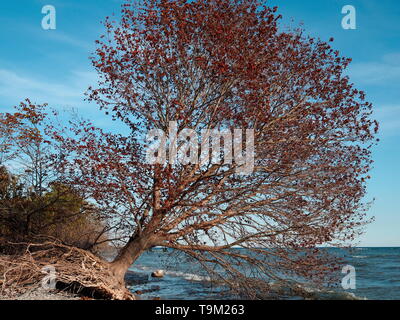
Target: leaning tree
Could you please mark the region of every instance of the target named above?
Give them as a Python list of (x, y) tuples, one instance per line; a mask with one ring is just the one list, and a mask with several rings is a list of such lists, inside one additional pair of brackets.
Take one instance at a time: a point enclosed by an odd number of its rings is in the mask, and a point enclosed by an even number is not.
[[(88, 97), (115, 122), (115, 132), (107, 133), (84, 121), (74, 124), (72, 136), (56, 135), (65, 151), (62, 163), (66, 182), (73, 185), (103, 208), (105, 217), (118, 227), (115, 234), (127, 240), (110, 266), (121, 285), (129, 267), (149, 248), (159, 246), (175, 249), (196, 260), (199, 266), (229, 286), (255, 296), (260, 290), (268, 289), (271, 280), (324, 281), (337, 267), (330, 258), (317, 249), (320, 244), (347, 243), (357, 236), (365, 223), (365, 206), (362, 201), (371, 163), (370, 151), (378, 125), (371, 118), (371, 104), (365, 101), (365, 93), (356, 89), (344, 73), (351, 59), (341, 57), (327, 42), (307, 36), (301, 29), (283, 31), (279, 26), (277, 9), (266, 6), (256, 0), (147, 0), (139, 11), (132, 1), (123, 4), (120, 22), (108, 17), (104, 23), (107, 32), (97, 42), (97, 49), (92, 60), (100, 79), (97, 86), (89, 88)], [(202, 157), (193, 136), (206, 132), (228, 132), (221, 152), (212, 149), (209, 155)], [(254, 157), (254, 164), (249, 172), (241, 172), (244, 157)], [(171, 131), (182, 132), (191, 129), (186, 138), (173, 142)], [(147, 139), (147, 134), (154, 131), (168, 134), (152, 141)], [(160, 148), (153, 155), (157, 161), (148, 162), (149, 150), (154, 150), (154, 143)], [(172, 145), (181, 156), (177, 161), (171, 161)], [(223, 161), (224, 156), (230, 156), (233, 148), (234, 161)], [(207, 151), (209, 140), (203, 139), (201, 146)], [(167, 157), (160, 147), (164, 142), (168, 147)], [(243, 135), (232, 134), (239, 129), (243, 130)]]

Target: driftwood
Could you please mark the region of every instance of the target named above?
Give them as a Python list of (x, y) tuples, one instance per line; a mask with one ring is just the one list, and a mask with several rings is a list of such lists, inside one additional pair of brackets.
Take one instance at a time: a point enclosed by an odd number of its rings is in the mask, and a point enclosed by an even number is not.
[(46, 278), (50, 279), (46, 270), (55, 270), (55, 289), (63, 290), (75, 293), (84, 296), (103, 299), (127, 299), (131, 300), (135, 299), (134, 295), (116, 280), (109, 267), (109, 263), (89, 252), (88, 251), (54, 242), (48, 242), (40, 244), (25, 244), (26, 249), (22, 254), (10, 256), (0, 256), (0, 296), (9, 297), (19, 295), (36, 288), (42, 285)]

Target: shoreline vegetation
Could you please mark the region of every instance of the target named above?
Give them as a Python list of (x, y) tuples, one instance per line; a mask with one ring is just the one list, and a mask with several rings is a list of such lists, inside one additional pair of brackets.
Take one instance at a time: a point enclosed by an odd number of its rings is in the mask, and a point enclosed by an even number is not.
[(49, 241), (40, 243), (19, 243), (19, 251), (12, 254), (0, 256), (0, 295), (7, 297), (15, 297), (38, 288), (44, 282), (45, 287), (54, 288), (92, 298), (101, 299), (134, 300), (135, 296), (125, 286), (121, 286), (120, 283), (116, 282), (110, 269), (110, 263), (102, 257), (87, 250), (63, 244), (57, 241)]
[[(100, 283), (97, 288), (84, 287), (82, 279), (90, 273), (96, 272), (94, 269), (88, 272), (86, 261), (74, 261), (68, 265), (68, 257), (64, 257), (64, 261), (58, 260), (56, 265), (64, 265), (64, 273), (57, 272), (57, 268), (54, 268), (55, 275), (54, 282), (54, 287), (47, 287), (51, 280), (46, 273), (42, 271), (42, 278), (38, 277), (37, 270), (29, 268), (29, 262), (24, 258), (24, 254), (14, 255), (10, 255), (0, 254), (0, 300), (105, 300), (125, 297), (114, 297), (109, 296)], [(90, 263), (93, 266), (103, 259), (110, 262), (116, 254), (116, 250), (111, 249), (104, 251), (98, 256), (92, 255), (92, 259), (98, 258), (100, 260)], [(127, 271), (125, 278), (125, 282), (127, 286), (131, 286), (135, 284), (138, 279), (138, 275), (132, 271)], [(133, 295), (124, 299), (128, 300), (143, 300), (142, 294), (157, 291), (155, 290), (138, 290), (130, 293)], [(20, 274), (15, 278), (11, 275), (12, 280), (15, 284), (7, 283), (8, 272), (12, 274), (16, 265)], [(33, 257), (31, 267), (35, 266), (38, 267), (42, 266), (49, 262), (47, 259), (33, 262)], [(74, 270), (70, 270), (74, 268), (82, 270), (82, 277), (73, 278)], [(152, 273), (156, 273), (165, 272), (162, 270), (154, 270), (154, 272), (149, 272), (149, 277), (153, 277)], [(154, 297), (146, 298), (146, 300), (159, 300), (160, 298), (155, 295)], [(77, 248), (69, 247), (70, 253), (74, 251), (83, 251)], [(9, 268), (5, 268), (7, 262), (11, 262)], [(95, 283), (92, 278), (88, 281)], [(66, 269), (70, 269), (66, 273)]]
[[(11, 300), (67, 300), (103, 300), (101, 299), (97, 299), (84, 294), (74, 293), (67, 290), (57, 289), (50, 289), (42, 288), (40, 282), (36, 286), (22, 293), (16, 292), (12, 292), (7, 296), (0, 296), (0, 301)], [(134, 291), (135, 300), (161, 300), (156, 294), (153, 297), (145, 298), (141, 296), (143, 293), (147, 293), (151, 290), (147, 291)], [(155, 289), (151, 291), (156, 291)], [(128, 272), (128, 274), (132, 272)]]

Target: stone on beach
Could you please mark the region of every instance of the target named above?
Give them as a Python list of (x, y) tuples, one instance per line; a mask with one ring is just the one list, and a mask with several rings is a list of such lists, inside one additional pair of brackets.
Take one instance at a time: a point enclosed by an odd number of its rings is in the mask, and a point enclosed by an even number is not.
[(163, 270), (156, 270), (156, 271), (151, 273), (151, 276), (157, 278), (161, 278), (165, 275), (165, 271)]

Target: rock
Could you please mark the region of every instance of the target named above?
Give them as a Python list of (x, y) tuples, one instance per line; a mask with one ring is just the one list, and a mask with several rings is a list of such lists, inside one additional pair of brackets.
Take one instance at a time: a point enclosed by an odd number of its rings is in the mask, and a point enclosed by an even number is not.
[(160, 287), (158, 286), (153, 286), (148, 289), (138, 290), (134, 292), (135, 294), (140, 295), (146, 294), (149, 293), (155, 292), (160, 290)]
[(151, 273), (151, 276), (157, 278), (161, 278), (165, 275), (165, 271), (163, 270), (156, 270), (156, 271)]

